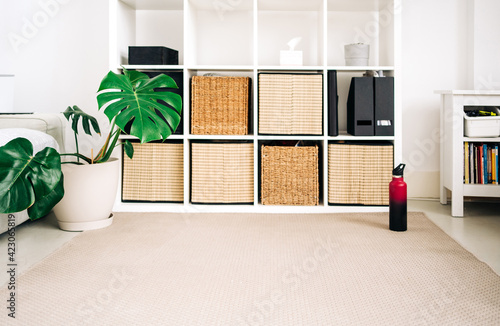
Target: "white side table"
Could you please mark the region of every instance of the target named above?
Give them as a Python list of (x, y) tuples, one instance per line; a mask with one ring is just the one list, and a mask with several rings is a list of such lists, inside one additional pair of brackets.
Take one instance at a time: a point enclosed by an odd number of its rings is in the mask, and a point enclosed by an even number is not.
[(441, 137), (440, 160), (440, 200), (441, 204), (447, 204), (447, 189), (451, 191), (451, 215), (455, 217), (462, 217), (464, 212), (463, 199), (465, 196), (488, 197), (500, 197), (500, 185), (488, 184), (464, 184), (464, 142), (500, 142), (500, 137), (488, 138), (470, 138), (464, 136), (464, 121), (463, 114), (464, 106), (500, 106), (500, 91), (460, 90), (435, 91), (435, 93), (441, 95), (441, 113), (440, 117)]

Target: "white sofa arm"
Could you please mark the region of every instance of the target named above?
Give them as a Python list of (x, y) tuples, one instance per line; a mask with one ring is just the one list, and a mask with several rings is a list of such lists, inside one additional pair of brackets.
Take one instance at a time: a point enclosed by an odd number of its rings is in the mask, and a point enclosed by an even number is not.
[(13, 128), (23, 128), (41, 131), (53, 137), (57, 142), (59, 146), (59, 151), (64, 154), (65, 150), (65, 125), (67, 122), (62, 114), (38, 113), (31, 114), (0, 114), (0, 129)]

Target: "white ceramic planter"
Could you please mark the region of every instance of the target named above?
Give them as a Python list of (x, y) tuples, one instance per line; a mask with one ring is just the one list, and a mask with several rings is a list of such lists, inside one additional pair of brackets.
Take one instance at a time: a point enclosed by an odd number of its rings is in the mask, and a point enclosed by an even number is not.
[(347, 66), (368, 66), (369, 60), (369, 56), (370, 46), (367, 44), (363, 44), (360, 43), (356, 44), (349, 44), (344, 46), (345, 54), (345, 60)]
[(120, 161), (115, 158), (111, 158), (108, 162), (99, 164), (85, 165), (63, 164), (62, 168), (64, 179), (64, 185), (65, 193), (63, 199), (55, 206), (53, 210), (58, 222), (60, 229), (68, 231), (82, 231), (102, 228), (108, 226), (112, 223), (112, 210), (116, 196), (118, 184)]

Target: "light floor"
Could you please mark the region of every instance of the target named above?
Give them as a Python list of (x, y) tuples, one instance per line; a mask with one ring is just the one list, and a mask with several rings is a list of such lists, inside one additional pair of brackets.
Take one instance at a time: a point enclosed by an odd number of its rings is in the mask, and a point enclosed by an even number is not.
[[(437, 225), (466, 249), (472, 253), (480, 260), (488, 265), (500, 276), (500, 203), (484, 202), (465, 202), (464, 218), (451, 218), (450, 205), (442, 205), (436, 200), (408, 200), (408, 211), (422, 211)], [(16, 252), (15, 257), (17, 264), (17, 277), (22, 273), (80, 233), (62, 231), (58, 229), (56, 219), (52, 214), (39, 221), (25, 223), (16, 228), (15, 243)], [(8, 236), (4, 233), (0, 238), (0, 263), (7, 272), (8, 257)], [(0, 284), (3, 285), (8, 282), (8, 274), (4, 271), (0, 276)]]

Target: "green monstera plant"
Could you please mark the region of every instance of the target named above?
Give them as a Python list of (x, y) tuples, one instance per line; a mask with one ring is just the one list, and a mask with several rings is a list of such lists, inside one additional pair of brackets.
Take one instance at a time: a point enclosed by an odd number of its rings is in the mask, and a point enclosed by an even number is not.
[[(165, 140), (174, 132), (180, 123), (182, 106), (182, 100), (180, 95), (170, 92), (156, 92), (156, 88), (178, 88), (175, 82), (171, 77), (162, 74), (152, 78), (141, 72), (123, 69), (124, 75), (117, 74), (111, 71), (104, 77), (98, 90), (97, 100), (99, 109), (104, 111), (111, 124), (107, 139), (95, 157), (88, 157), (79, 153), (77, 137), (78, 131), (78, 121), (81, 119), (84, 132), (90, 135), (90, 124), (95, 132), (100, 134), (100, 129), (96, 119), (82, 111), (77, 106), (69, 107), (64, 113), (65, 117), (72, 122), (72, 128), (75, 134), (77, 153), (64, 154), (80, 158), (90, 164), (101, 163), (108, 161), (115, 147), (119, 145), (118, 140), (121, 132), (127, 130), (127, 133), (138, 138), (141, 143), (157, 140)], [(123, 144), (127, 156), (133, 158), (133, 146), (126, 140)]]
[[(104, 163), (110, 159), (113, 149), (119, 145), (118, 141), (121, 132), (127, 129), (127, 133), (138, 138), (141, 143), (157, 140), (165, 140), (175, 131), (181, 121), (182, 99), (178, 94), (167, 91), (155, 91), (159, 88), (178, 88), (172, 77), (162, 74), (150, 79), (145, 73), (123, 69), (123, 75), (110, 71), (103, 79), (100, 84), (97, 97), (98, 107), (108, 118), (111, 126), (104, 144), (96, 155), (86, 156), (79, 152), (78, 143), (78, 125), (81, 120), (85, 134), (91, 134), (91, 127), (97, 134), (101, 133), (97, 120), (84, 112), (76, 106), (70, 107), (62, 113), (71, 124), (75, 135), (76, 153), (66, 153), (60, 154), (52, 148), (46, 148), (34, 155), (31, 143), (26, 138), (16, 138), (0, 148), (0, 213), (14, 213), (27, 209), (31, 220), (37, 219), (45, 215), (60, 201), (64, 194), (61, 166), (61, 156), (73, 156), (77, 160), (63, 163), (90, 164)], [(123, 144), (128, 157), (133, 158), (133, 146), (126, 140)]]

